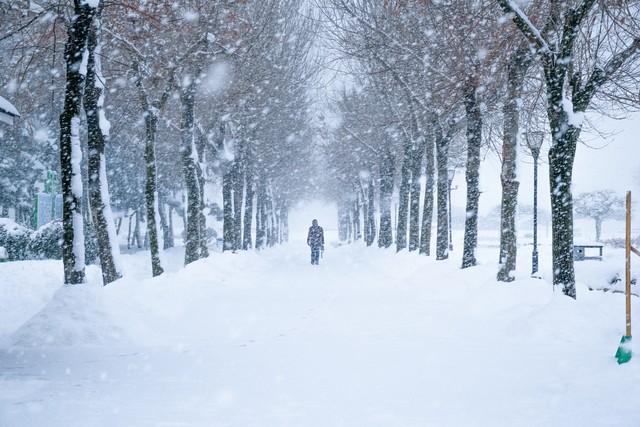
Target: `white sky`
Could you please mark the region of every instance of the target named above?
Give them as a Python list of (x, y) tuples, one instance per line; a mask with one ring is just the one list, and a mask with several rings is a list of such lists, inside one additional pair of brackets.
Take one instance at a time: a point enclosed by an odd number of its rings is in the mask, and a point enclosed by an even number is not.
[[(617, 120), (595, 116), (590, 117), (600, 130), (606, 134), (606, 140), (592, 132), (582, 138), (590, 145), (580, 144), (577, 148), (573, 177), (574, 194), (601, 189), (612, 189), (622, 194), (628, 189), (636, 192), (635, 200), (640, 200), (640, 156), (640, 147), (637, 142), (640, 138), (640, 113), (635, 113), (622, 120)], [(480, 212), (485, 213), (500, 203), (501, 197), (500, 174), (500, 162), (495, 154), (489, 153), (481, 165), (481, 187)], [(521, 204), (532, 204), (533, 192), (533, 163), (531, 157), (520, 151), (518, 161), (518, 178), (520, 182), (519, 200)], [(545, 152), (540, 156), (539, 181), (539, 205), (541, 209), (549, 210), (549, 189), (546, 151), (544, 147)], [(466, 203), (464, 169), (456, 174), (453, 185), (459, 188), (452, 193), (452, 205), (462, 207)], [(546, 150), (550, 141), (545, 140)]]

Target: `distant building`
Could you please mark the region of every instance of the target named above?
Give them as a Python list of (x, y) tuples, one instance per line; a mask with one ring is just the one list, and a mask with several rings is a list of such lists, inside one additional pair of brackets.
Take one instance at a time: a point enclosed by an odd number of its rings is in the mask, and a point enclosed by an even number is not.
[(14, 118), (19, 118), (20, 115), (17, 109), (7, 100), (0, 95), (0, 121), (9, 125), (13, 125), (14, 121)]

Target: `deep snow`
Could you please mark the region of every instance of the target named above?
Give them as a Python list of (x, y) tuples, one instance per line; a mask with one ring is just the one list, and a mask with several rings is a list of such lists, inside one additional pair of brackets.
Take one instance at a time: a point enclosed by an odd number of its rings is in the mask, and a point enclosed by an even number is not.
[[(150, 280), (147, 252), (122, 256), (125, 278), (102, 289), (98, 268), (88, 268), (88, 285), (61, 288), (62, 267), (59, 261), (0, 263), (0, 426), (525, 426), (640, 426), (640, 364), (637, 359), (618, 367), (613, 356), (624, 327), (624, 300), (621, 294), (591, 292), (581, 283), (576, 302), (551, 289), (547, 281), (527, 278), (529, 250), (521, 247), (518, 280), (511, 284), (496, 284), (496, 247), (482, 248), (479, 255), (482, 265), (462, 272), (458, 252), (446, 263), (411, 254), (354, 245), (328, 248), (319, 267), (309, 265), (305, 243), (296, 242), (257, 253), (217, 254), (182, 269), (180, 248), (167, 254), (168, 274)], [(578, 264), (578, 275), (584, 282), (611, 262)], [(640, 316), (640, 305), (635, 297), (632, 308)]]

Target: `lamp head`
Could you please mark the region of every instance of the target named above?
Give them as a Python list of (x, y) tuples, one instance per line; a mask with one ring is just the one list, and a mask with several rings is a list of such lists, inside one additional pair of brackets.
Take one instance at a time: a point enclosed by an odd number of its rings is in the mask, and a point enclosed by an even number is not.
[(453, 181), (455, 174), (455, 168), (449, 168), (447, 171), (447, 173), (448, 181), (451, 182)]

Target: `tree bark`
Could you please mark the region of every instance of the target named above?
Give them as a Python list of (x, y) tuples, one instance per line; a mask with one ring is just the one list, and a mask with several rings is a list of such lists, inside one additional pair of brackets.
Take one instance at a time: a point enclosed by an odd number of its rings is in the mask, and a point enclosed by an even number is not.
[(422, 223), (420, 241), (420, 248), (419, 253), (429, 256), (430, 255), (433, 213), (434, 203), (435, 170), (434, 155), (434, 140), (432, 136), (428, 136), (426, 140), (425, 148), (426, 166), (425, 171), (426, 177), (425, 192), (423, 210)]
[(228, 170), (223, 176), (222, 190), (223, 198), (223, 251), (234, 250), (234, 245), (235, 241), (234, 232), (233, 203), (232, 196), (233, 198), (233, 170)]
[(137, 247), (139, 249), (143, 248), (142, 247), (142, 237), (141, 232), (142, 234), (140, 223), (141, 225), (141, 210), (142, 209), (138, 208), (135, 215), (136, 218), (134, 231), (133, 242)]
[(243, 245), (242, 246), (245, 251), (252, 248), (253, 207), (254, 201), (255, 186), (252, 167), (249, 165), (246, 172), (246, 183), (245, 200)]
[(564, 135), (554, 136), (554, 141), (549, 152), (549, 168), (552, 222), (553, 256), (554, 285), (562, 286), (564, 293), (572, 298), (576, 298), (573, 250), (573, 203), (571, 190), (573, 161), (574, 160), (577, 137), (576, 132), (565, 132)]
[(68, 38), (65, 48), (64, 56), (67, 70), (65, 96), (63, 110), (60, 116), (60, 151), (61, 179), (63, 203), (63, 241), (62, 245), (64, 272), (64, 279), (66, 284), (79, 284), (85, 282), (85, 256), (84, 225), (82, 207), (82, 177), (80, 165), (82, 155), (79, 137), (80, 114), (86, 70), (87, 50), (87, 38), (95, 17), (96, 9), (88, 4), (75, 1), (74, 6), (74, 16), (71, 24), (68, 28)]
[(410, 190), (410, 203), (409, 226), (409, 251), (414, 251), (420, 248), (420, 204), (421, 184), (420, 182), (423, 158), (424, 154), (424, 144), (427, 140), (421, 139), (422, 142), (417, 145), (412, 151), (411, 175)]
[(109, 130), (109, 125), (106, 119), (103, 105), (104, 101), (104, 87), (100, 59), (101, 50), (100, 41), (100, 9), (88, 35), (88, 50), (87, 75), (85, 87), (85, 110), (87, 118), (88, 134), (88, 166), (89, 200), (97, 242), (103, 282), (105, 286), (123, 276), (119, 266), (119, 250), (110, 202), (106, 170), (105, 145)]
[(393, 231), (391, 219), (391, 203), (393, 190), (394, 170), (394, 157), (389, 148), (386, 147), (380, 160), (379, 175), (379, 195), (380, 217), (380, 224), (378, 242), (378, 246), (386, 248), (390, 247), (393, 242)]
[(601, 242), (601, 238), (602, 224), (603, 221), (602, 218), (595, 218), (596, 239), (596, 242)]
[[(147, 233), (152, 263), (152, 274), (154, 277), (162, 274), (164, 271), (161, 264), (158, 225), (156, 220), (157, 216), (157, 176), (155, 146), (155, 138), (157, 127), (157, 115), (151, 110), (147, 110), (145, 116), (145, 126), (146, 130), (145, 151), (146, 174), (145, 191), (145, 199), (147, 226)], [(136, 225), (138, 228), (139, 219), (137, 213)], [(140, 242), (137, 246), (140, 247)], [(139, 233), (138, 240), (140, 240)]]
[(244, 172), (240, 162), (237, 158), (232, 169), (234, 170), (233, 181), (233, 222), (234, 250), (238, 250), (242, 248), (242, 213), (243, 201), (244, 179)]
[(127, 243), (127, 249), (129, 249), (131, 248), (132, 240), (132, 234), (131, 236), (132, 229), (131, 224), (132, 226), (132, 216), (129, 216), (128, 226)]
[(406, 141), (403, 154), (403, 159), (401, 167), (401, 180), (399, 188), (398, 205), (398, 215), (396, 227), (396, 251), (399, 252), (407, 247), (407, 227), (409, 212), (411, 181), (412, 153), (412, 145), (410, 141)]
[[(160, 255), (159, 234), (157, 219), (158, 194), (157, 189), (157, 177), (155, 143), (158, 119), (157, 112), (160, 108), (160, 105), (151, 105), (143, 83), (143, 77), (138, 63), (134, 63), (133, 66), (137, 76), (136, 84), (139, 94), (139, 100), (143, 110), (143, 115), (145, 123), (145, 150), (144, 154), (145, 162), (145, 173), (146, 177), (145, 186), (145, 202), (147, 221), (147, 239), (149, 242), (153, 277), (160, 275), (164, 272), (161, 263)], [(138, 246), (140, 249), (140, 209), (136, 208), (136, 237), (138, 241)]]
[(199, 133), (196, 139), (197, 142), (196, 147), (198, 163), (196, 161), (196, 175), (199, 191), (199, 233), (200, 237), (199, 242), (200, 258), (206, 258), (209, 256), (208, 243), (207, 229), (205, 211), (205, 183), (206, 183), (204, 166), (205, 158), (204, 160), (206, 141), (205, 134)]
[(201, 239), (201, 217), (200, 219), (201, 208), (200, 191), (197, 174), (197, 152), (194, 146), (194, 117), (195, 95), (195, 75), (190, 78), (181, 91), (182, 116), (181, 123), (181, 153), (187, 200), (186, 218), (187, 226), (185, 233), (185, 265), (200, 259)]
[(467, 121), (467, 159), (466, 174), (467, 196), (464, 243), (462, 264), (462, 268), (467, 268), (476, 265), (475, 251), (477, 246), (478, 214), (478, 208), (480, 192), (479, 185), (480, 152), (482, 140), (482, 119), (478, 101), (476, 95), (476, 84), (468, 84), (465, 90), (465, 106)]
[(520, 110), (519, 105), (525, 73), (531, 62), (532, 58), (528, 53), (529, 49), (528, 45), (516, 51), (514, 58), (508, 65), (507, 98), (503, 110), (503, 135), (501, 180), (502, 186), (500, 254), (499, 259), (501, 267), (497, 275), (497, 281), (509, 282), (514, 280), (512, 273), (516, 269), (517, 249), (517, 235), (516, 224), (517, 202), (519, 184), (516, 173), (517, 169), (517, 158)]
[(375, 240), (376, 235), (375, 214), (375, 190), (374, 186), (375, 182), (373, 177), (371, 174), (370, 176), (367, 188), (367, 242), (367, 246), (371, 246)]
[(256, 249), (261, 249), (265, 247), (266, 243), (266, 224), (267, 220), (266, 205), (266, 197), (265, 184), (259, 180), (257, 182), (256, 221)]
[(163, 241), (163, 250), (169, 249), (172, 245), (171, 238), (168, 221), (166, 209), (166, 205), (164, 202), (164, 198), (159, 192), (158, 199), (158, 208), (160, 223), (160, 227), (162, 231)]
[(449, 240), (448, 229), (449, 225), (448, 220), (448, 155), (450, 139), (449, 134), (444, 134), (440, 125), (436, 120), (434, 124), (434, 129), (436, 146), (437, 168), (438, 179), (437, 184), (437, 227), (436, 260), (444, 260), (448, 258), (448, 246)]
[(266, 230), (267, 246), (270, 247), (274, 246), (276, 239), (276, 218), (273, 195), (271, 187), (267, 184), (266, 188), (265, 197), (266, 224), (267, 228)]
[(356, 187), (356, 195), (355, 199), (353, 203), (353, 221), (354, 241), (361, 239), (362, 235), (361, 230), (360, 215), (361, 205), (359, 193)]
[(169, 204), (168, 211), (168, 233), (167, 238), (168, 242), (167, 244), (167, 248), (171, 248), (175, 246), (174, 239), (173, 214), (173, 207)]

